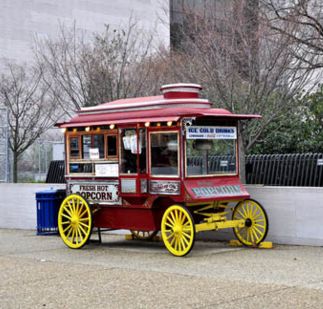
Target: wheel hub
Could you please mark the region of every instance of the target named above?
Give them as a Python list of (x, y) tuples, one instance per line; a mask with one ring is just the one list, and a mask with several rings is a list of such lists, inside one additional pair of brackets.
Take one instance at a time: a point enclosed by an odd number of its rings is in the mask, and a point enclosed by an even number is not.
[(247, 227), (251, 227), (252, 225), (252, 220), (249, 218), (247, 218), (245, 222), (245, 226)]
[(182, 232), (182, 226), (177, 224), (176, 224), (173, 229), (173, 232), (177, 235), (181, 234)]
[(74, 227), (78, 225), (79, 223), (79, 219), (78, 218), (74, 216), (75, 217), (72, 217), (71, 221), (71, 225)]

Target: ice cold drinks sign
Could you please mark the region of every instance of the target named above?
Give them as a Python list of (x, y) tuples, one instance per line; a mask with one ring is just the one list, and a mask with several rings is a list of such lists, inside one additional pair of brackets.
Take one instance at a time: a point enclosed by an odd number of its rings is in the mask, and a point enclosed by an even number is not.
[(236, 127), (224, 127), (214, 126), (210, 127), (206, 126), (192, 126), (187, 128), (186, 133), (186, 138), (189, 139), (235, 139), (237, 138), (237, 134)]

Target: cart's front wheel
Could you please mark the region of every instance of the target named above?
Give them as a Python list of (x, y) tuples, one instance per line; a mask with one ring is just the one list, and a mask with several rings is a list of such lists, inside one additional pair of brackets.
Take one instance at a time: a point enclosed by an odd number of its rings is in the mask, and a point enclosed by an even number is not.
[(189, 211), (185, 207), (177, 205), (173, 205), (168, 208), (165, 212), (162, 219), (161, 228), (161, 232), (163, 241), (165, 245), (169, 252), (176, 256), (184, 256), (190, 252), (194, 244), (195, 236), (195, 228), (193, 218)]
[(133, 239), (142, 240), (151, 240), (157, 235), (158, 231), (147, 231), (131, 230), (131, 233), (133, 237)]
[(80, 195), (73, 194), (66, 197), (62, 203), (59, 210), (58, 217), (58, 226), (60, 235), (64, 243), (69, 247), (74, 249), (78, 249), (83, 247), (87, 242), (91, 234), (92, 228), (92, 217), (90, 208), (88, 204)]
[(233, 211), (232, 218), (234, 220), (239, 220), (243, 219), (245, 222), (245, 226), (241, 228), (237, 227), (233, 229), (234, 233), (238, 239), (241, 243), (247, 246), (256, 246), (260, 244), (265, 238), (267, 234), (268, 230), (268, 218), (266, 213), (263, 207), (259, 203), (252, 199), (248, 199), (240, 202), (236, 205)]

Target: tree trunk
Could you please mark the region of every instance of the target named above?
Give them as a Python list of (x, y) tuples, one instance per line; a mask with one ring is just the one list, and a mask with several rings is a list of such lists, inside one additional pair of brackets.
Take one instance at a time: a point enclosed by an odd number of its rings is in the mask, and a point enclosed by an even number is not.
[(18, 179), (18, 156), (16, 152), (13, 152), (13, 182), (16, 183), (17, 183)]
[(240, 179), (243, 184), (247, 183), (246, 182), (246, 178), (245, 159), (245, 148), (242, 130), (242, 126), (241, 123), (239, 123), (238, 128), (238, 142), (239, 160), (239, 169)]

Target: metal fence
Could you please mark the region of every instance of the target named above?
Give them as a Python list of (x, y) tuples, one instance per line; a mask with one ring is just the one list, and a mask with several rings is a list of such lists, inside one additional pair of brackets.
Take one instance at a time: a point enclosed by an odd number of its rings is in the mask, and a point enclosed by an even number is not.
[(323, 186), (323, 153), (307, 153), (305, 154), (285, 154), (263, 155), (248, 155), (246, 158), (246, 182), (249, 184), (262, 184), (272, 186), (302, 186), (319, 187)]
[(47, 175), (46, 179), (46, 183), (65, 183), (65, 177), (64, 179), (65, 173), (65, 161), (59, 160), (54, 160), (56, 161), (51, 161)]

